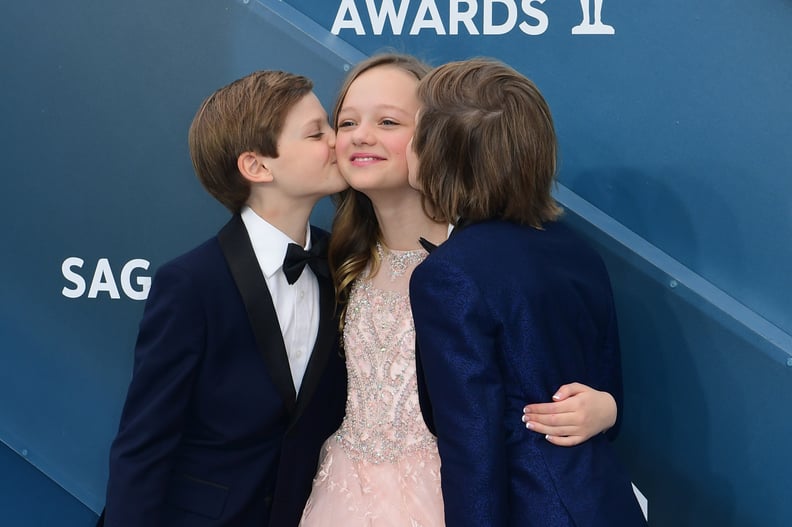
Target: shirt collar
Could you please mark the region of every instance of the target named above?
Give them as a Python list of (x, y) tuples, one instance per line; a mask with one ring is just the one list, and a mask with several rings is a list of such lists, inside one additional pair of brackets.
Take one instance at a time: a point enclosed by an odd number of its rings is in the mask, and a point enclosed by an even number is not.
[[(284, 233), (262, 218), (246, 205), (241, 212), (241, 217), (249, 236), (255, 255), (264, 275), (268, 279), (282, 267), (288, 244), (297, 243)], [(310, 226), (306, 223), (306, 250), (310, 249), (311, 245)]]

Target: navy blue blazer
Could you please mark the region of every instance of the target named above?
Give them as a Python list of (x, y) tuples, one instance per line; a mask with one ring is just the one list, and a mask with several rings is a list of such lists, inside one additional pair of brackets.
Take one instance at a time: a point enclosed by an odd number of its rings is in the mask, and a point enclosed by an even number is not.
[[(135, 352), (134, 369), (117, 436), (111, 447), (105, 518), (106, 527), (283, 527), (296, 526), (310, 491), (322, 442), (339, 427), (343, 415), (346, 395), (346, 372), (338, 347), (334, 292), (331, 281), (318, 276), (321, 314), (318, 335), (298, 396), (293, 385), (286, 352), (272, 301), (242, 219), (237, 215), (213, 238), (184, 255), (162, 266), (156, 273), (140, 326)], [(328, 234), (314, 227), (311, 236), (316, 240)]]
[(627, 475), (605, 434), (599, 435), (578, 446), (568, 448), (551, 445), (542, 435), (526, 430), (520, 419), (525, 402), (547, 402), (562, 384), (578, 381), (613, 394), (621, 408), (621, 368), (616, 318), (608, 274), (598, 254), (562, 223), (549, 223), (543, 231), (502, 221), (489, 221), (470, 225), (457, 231), (416, 268), (411, 278), (410, 295), (417, 337), (421, 407), (428, 425), (438, 435), (446, 524), (453, 527), (546, 526), (604, 527), (646, 525)]

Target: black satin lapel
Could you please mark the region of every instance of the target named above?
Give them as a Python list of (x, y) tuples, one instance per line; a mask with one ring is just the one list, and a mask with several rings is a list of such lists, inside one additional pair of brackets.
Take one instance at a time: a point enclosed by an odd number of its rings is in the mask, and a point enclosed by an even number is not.
[[(338, 337), (338, 321), (335, 315), (336, 309), (336, 303), (334, 287), (331, 279), (317, 276), (319, 288), (319, 309), (320, 315), (317, 336), (308, 365), (302, 381), (294, 418), (298, 417), (310, 401), (321, 379), (328, 361), (332, 353), (337, 352), (336, 345)], [(314, 229), (312, 236), (321, 235)], [(326, 236), (326, 232), (320, 234)]]
[(241, 295), (260, 351), (268, 367), (273, 381), (290, 413), (295, 407), (296, 393), (293, 382), (283, 339), (273, 302), (251, 244), (248, 233), (240, 216), (236, 214), (218, 234), (219, 243), (230, 268), (232, 276)]

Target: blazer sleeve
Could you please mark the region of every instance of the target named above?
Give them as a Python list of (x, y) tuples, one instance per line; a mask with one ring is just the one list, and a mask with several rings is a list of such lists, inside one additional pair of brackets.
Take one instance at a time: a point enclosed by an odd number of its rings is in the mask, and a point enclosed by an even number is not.
[(180, 442), (190, 401), (196, 369), (202, 354), (205, 330), (205, 318), (199, 295), (200, 290), (185, 271), (169, 263), (159, 270), (155, 277), (140, 325), (135, 351), (133, 375), (124, 406), (118, 433), (111, 447), (105, 518), (106, 527), (155, 527), (160, 525), (160, 516), (174, 461), (174, 452)]
[(497, 328), (486, 306), (486, 300), (470, 277), (446, 264), (430, 257), (414, 271), (410, 287), (410, 295), (422, 368), (431, 405), (441, 459), (441, 476), (446, 523), (456, 527), (504, 524), (508, 508), (505, 445), (502, 425), (505, 408), (505, 395), (496, 353)]

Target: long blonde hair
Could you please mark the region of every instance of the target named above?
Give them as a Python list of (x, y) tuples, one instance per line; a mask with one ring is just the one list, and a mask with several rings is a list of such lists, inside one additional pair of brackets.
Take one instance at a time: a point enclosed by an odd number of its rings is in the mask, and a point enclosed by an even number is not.
[[(336, 213), (333, 224), (329, 248), (329, 262), (332, 269), (338, 304), (341, 308), (340, 327), (343, 331), (344, 319), (350, 290), (353, 283), (371, 262), (372, 275), (377, 272), (380, 263), (375, 244), (381, 239), (381, 230), (372, 204), (368, 197), (359, 191), (349, 188), (335, 197)], [(359, 63), (347, 76), (337, 98), (333, 111), (334, 128), (338, 131), (338, 115), (351, 85), (362, 73), (378, 67), (389, 66), (399, 68), (412, 75), (419, 81), (430, 71), (430, 67), (415, 57), (397, 53), (383, 53), (371, 57)]]

